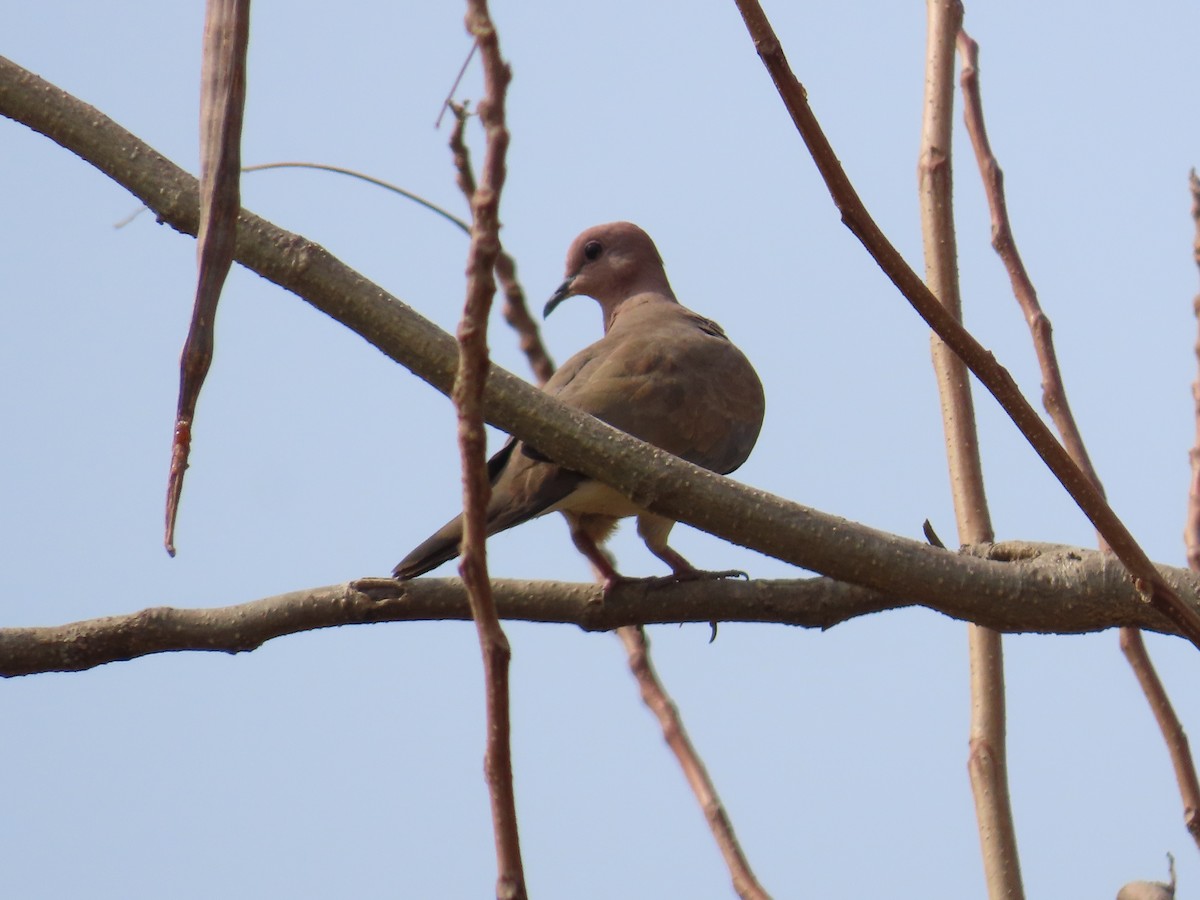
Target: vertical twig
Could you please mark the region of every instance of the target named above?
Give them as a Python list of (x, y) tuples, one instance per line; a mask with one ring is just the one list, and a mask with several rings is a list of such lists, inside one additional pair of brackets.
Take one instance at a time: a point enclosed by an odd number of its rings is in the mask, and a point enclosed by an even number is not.
[[(494, 266), (505, 295), (505, 303), (501, 311), (508, 325), (517, 332), (520, 350), (524, 353), (539, 386), (545, 384), (553, 373), (555, 366), (542, 341), (538, 327), (528, 310), (523, 289), (517, 278), (515, 260), (501, 247)], [(450, 106), (456, 119), (449, 143), (453, 156), (459, 187), (469, 201), (475, 190), (475, 179), (472, 171), (469, 152), (464, 139), (464, 130), (468, 115), (467, 107), (450, 102)]]
[(779, 40), (757, 0), (735, 0), (757, 51), (842, 216), (843, 221), (932, 330), (946, 342), (988, 389), (1028, 442), (1088, 518), (1107, 540), (1151, 606), (1170, 619), (1184, 636), (1200, 649), (1200, 614), (1185, 603), (1158, 572), (1140, 545), (1020, 392), (1013, 378), (994, 358), (938, 301), (874, 222), (848, 178), (809, 105), (805, 89), (792, 72)]
[[(991, 215), (992, 243), (1010, 277), (1012, 288), (1030, 329), (1042, 377), (1043, 402), (1073, 459), (1092, 481), (1097, 491), (1103, 495), (1103, 488), (1086, 451), (1086, 447), (1070, 409), (1053, 342), (1051, 322), (1041, 308), (1036, 291), (1021, 258), (1012, 233), (1003, 186), (1003, 174), (988, 140), (983, 112), (978, 70), (978, 44), (962, 29), (956, 39), (963, 66), (961, 76), (964, 99), (964, 116), (984, 185)], [(1133, 670), (1162, 732), (1176, 775), (1183, 803), (1185, 826), (1200, 845), (1200, 785), (1186, 735), (1150, 659), (1139, 630), (1122, 627), (1119, 640), (1122, 651)], [(1192, 449), (1193, 485), (1189, 495), (1189, 519), (1187, 535), (1192, 535), (1200, 514), (1200, 491), (1196, 487), (1200, 462), (1200, 382), (1192, 389), (1198, 405), (1198, 449)], [(1197, 223), (1197, 259), (1200, 264), (1200, 218)], [(1189, 562), (1196, 568), (1190, 551), (1191, 537), (1184, 537), (1189, 544)], [(1098, 540), (1102, 550), (1109, 549), (1102, 535)], [(1200, 217), (1200, 204), (1193, 208), (1194, 215)], [(1200, 315), (1200, 295), (1196, 307)]]
[[(970, 667), (971, 712), (968, 769), (973, 791), (988, 895), (994, 899), (1024, 897), (1007, 781), (1005, 701), (1002, 645), (1000, 633), (971, 624), (968, 628)], [(955, 320), (962, 318), (957, 269), (956, 239), (952, 203), (951, 127), (952, 123), (954, 47), (963, 12), (959, 0), (928, 0), (925, 94), (919, 174), (920, 199), (927, 285)], [(969, 377), (965, 364), (936, 334), (930, 341), (942, 409), (949, 468), (960, 543), (990, 543), (994, 538), (985, 492)]]
[[(1191, 472), (1184, 537), (1189, 567), (1195, 571), (1200, 571), (1200, 378), (1193, 385), (1193, 394), (1196, 425), (1196, 436), (1195, 445), (1189, 453)], [(1189, 183), (1192, 199), (1192, 214), (1195, 224), (1195, 236), (1193, 250), (1196, 265), (1200, 269), (1200, 179), (1193, 168), (1189, 175)], [(1200, 323), (1200, 292), (1194, 299), (1194, 313)], [(1195, 346), (1196, 357), (1200, 363), (1200, 337)]]
[(467, 289), (464, 313), (457, 332), (460, 349), (459, 367), (452, 394), (458, 414), (458, 428), (464, 484), (464, 537), (460, 571), (466, 587), (481, 646), (486, 687), (487, 733), (485, 772), (490, 795), (498, 868), (496, 890), (497, 900), (523, 900), (527, 896), (520, 849), (511, 764), (509, 689), (510, 647), (498, 620), (486, 567), (486, 506), (491, 492), (485, 465), (486, 438), (482, 414), (482, 398), (489, 364), (486, 338), (488, 317), (495, 289), (493, 270), (499, 249), (499, 199), (505, 176), (505, 155), (509, 138), (505, 125), (504, 102), (510, 71), (501, 58), (497, 36), (485, 0), (469, 0), (465, 25), (480, 47), (485, 77), (485, 99), (480, 105), (480, 116), (485, 128), (487, 147), (480, 181), (471, 198), (473, 221), (467, 267)]
[(192, 320), (182, 353), (179, 396), (172, 445), (166, 503), (164, 545), (171, 556), (175, 555), (174, 530), (189, 455), (196, 404), (213, 356), (215, 317), (221, 290), (233, 261), (240, 204), (240, 146), (245, 99), (246, 63), (249, 32), (249, 0), (208, 0), (205, 19), (201, 85), (200, 143), (200, 221), (197, 236), (198, 275)]
[(699, 803), (729, 870), (735, 891), (744, 900), (768, 900), (769, 895), (758, 882), (741, 848), (729, 818), (706, 768), (688, 737), (677, 709), (659, 680), (650, 660), (649, 643), (641, 626), (625, 626), (616, 630), (626, 649), (631, 670), (639, 686), (643, 701), (658, 719), (666, 742), (676, 757), (691, 788)]

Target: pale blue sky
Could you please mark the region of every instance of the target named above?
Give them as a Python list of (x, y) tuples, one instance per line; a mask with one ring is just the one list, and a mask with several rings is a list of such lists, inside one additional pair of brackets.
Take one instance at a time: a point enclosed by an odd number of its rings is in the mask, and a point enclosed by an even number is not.
[[(173, 561), (161, 549), (162, 508), (178, 368), (194, 287), (194, 243), (146, 217), (113, 231), (137, 202), (86, 164), (26, 128), (0, 121), (4, 326), (0, 331), (0, 531), (3, 625), (53, 624), (158, 605), (215, 606), (385, 571), (459, 506), (450, 404), (426, 385), (290, 294), (235, 269), (220, 309), (215, 360), (201, 403)], [(768, 424), (739, 479), (820, 509), (915, 538), (927, 516), (950, 543), (954, 530), (926, 330), (843, 226), (729, 3), (529, 3), (495, 2), (503, 51), (513, 67), (504, 237), (535, 307), (559, 284), (566, 246), (584, 226), (633, 219), (654, 235), (682, 302), (719, 321), (756, 364), (768, 392)], [(2, 684), (0, 855), (7, 894), (24, 898), (486, 897), (495, 866), (482, 776), (482, 690), (474, 628), (451, 623), (347, 628), (280, 639), (249, 655), (170, 655)], [(1005, 170), (1016, 236), (1053, 325), (1070, 397), (1113, 504), (1155, 560), (1181, 565), (1196, 327), (1187, 172), (1200, 158), (1193, 2), (1139, 7), (1021, 3), (967, 5), (967, 26), (980, 42), (989, 130)], [(778, 897), (976, 897), (984, 894), (966, 767), (966, 626), (924, 610), (873, 616), (823, 632), (740, 625), (651, 629), (657, 659), (764, 885)], [(565, 627), (511, 624), (517, 795), (529, 884), (536, 898), (728, 898), (729, 880), (700, 814), (626, 670), (618, 640)], [(1165, 851), (1177, 853), (1182, 891), (1200, 879), (1164, 748), (1112, 634), (1007, 639), (1011, 783), (1028, 895), (1111, 897), (1125, 880), (1165, 876)], [(435, 116), (468, 47), (460, 4), (255, 4), (244, 161), (303, 159), (362, 169), (464, 213)], [(775, 4), (766, 6), (814, 108), (870, 210), (912, 263), (920, 268), (916, 175), (925, 34), (922, 4)], [(46, 2), (3, 9), (0, 52), (99, 108), (194, 172), (202, 4)], [(322, 244), (446, 329), (462, 307), (465, 239), (454, 227), (387, 193), (329, 174), (273, 171), (245, 177), (245, 206)], [(960, 264), (968, 324), (1037, 401), (1038, 376), (1025, 327), (993, 251), (972, 155), (956, 128)], [(997, 536), (1093, 545), (1090, 528), (988, 397), (976, 395)], [(561, 521), (551, 517), (494, 539), (489, 558), (495, 576), (588, 579)], [(1200, 727), (1197, 651), (1179, 640), (1150, 638), (1151, 649), (1193, 736)], [(798, 576), (796, 569), (679, 526), (676, 546), (695, 563), (768, 577)], [(544, 332), (559, 361), (600, 335), (594, 303), (564, 304)], [(662, 572), (627, 526), (612, 544), (629, 574)], [(498, 318), (491, 339), (499, 363), (527, 372)], [(459, 97), (479, 98), (477, 69)]]

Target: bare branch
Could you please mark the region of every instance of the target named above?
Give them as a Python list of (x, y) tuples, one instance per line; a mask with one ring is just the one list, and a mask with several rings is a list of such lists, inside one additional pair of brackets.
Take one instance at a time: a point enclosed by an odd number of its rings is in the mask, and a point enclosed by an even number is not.
[(989, 390), (1041, 458), (1108, 543), (1146, 594), (1149, 602), (1172, 619), (1193, 644), (1200, 648), (1200, 617), (1158, 579), (1151, 560), (1085, 474), (1080, 470), (1022, 394), (1006, 369), (944, 309), (874, 222), (854, 189), (807, 102), (807, 94), (790, 69), (780, 43), (757, 0), (736, 0), (755, 47), (824, 179), (843, 220), (927, 324), (945, 341)]
[[(496, 260), (495, 270), (505, 293), (505, 303), (501, 312), (508, 324), (517, 333), (519, 347), (525, 355), (538, 384), (543, 385), (553, 374), (555, 366), (541, 339), (539, 328), (529, 313), (523, 289), (517, 279), (515, 262), (502, 246)], [(469, 117), (465, 106), (450, 104), (457, 118), (450, 140), (459, 187), (468, 199), (475, 193), (475, 180), (471, 165), (470, 156), (464, 137), (465, 126)]]
[[(605, 597), (599, 584), (492, 580), (498, 615), (506, 619), (575, 625), (587, 631), (607, 631), (623, 626), (668, 623), (761, 622), (825, 629), (861, 615), (918, 605), (963, 621), (974, 621), (1002, 632), (1086, 633), (1127, 625), (1174, 634), (1171, 624), (1145, 603), (1111, 554), (1060, 546), (1011, 542), (970, 549), (960, 555), (929, 548), (931, 576), (955, 586), (938, 600), (926, 595), (921, 602), (823, 578), (689, 583), (650, 588), (635, 583), (619, 586)], [(406, 582), (376, 578), (288, 593), (238, 605), (209, 609), (177, 609), (164, 607), (56, 626), (0, 628), (0, 677), (55, 671), (77, 671), (157, 653), (193, 650), (235, 653), (252, 650), (273, 638), (321, 628), (378, 622), (468, 620), (472, 617), (460, 579), (424, 578)], [(1162, 566), (1159, 573), (1195, 608), (1200, 610), (1200, 574)], [(961, 582), (954, 571), (960, 562), (970, 562), (971, 579)]]
[[(1189, 565), (1194, 570), (1200, 571), (1200, 377), (1193, 385), (1193, 397), (1195, 406), (1196, 434), (1195, 444), (1189, 454), (1191, 473), (1184, 538)], [(1192, 199), (1192, 214), (1195, 224), (1195, 235), (1193, 251), (1196, 264), (1200, 269), (1200, 179), (1193, 168), (1189, 175), (1189, 183)], [(1196, 318), (1200, 323), (1200, 294), (1197, 294), (1193, 302)], [(1195, 345), (1196, 359), (1200, 362), (1200, 337)]]
[[(921, 603), (1002, 630), (1057, 630), (1059, 626), (1023, 604), (1022, 591), (1041, 599), (1048, 609), (1060, 609), (1049, 583), (1067, 599), (1085, 604), (1074, 614), (1067, 612), (1063, 631), (1087, 631), (1127, 624), (1178, 635), (1178, 627), (1142, 604), (1114, 601), (1137, 596), (1118, 565), (1097, 596), (1070, 580), (1077, 572), (1069, 555), (1061, 569), (1048, 564), (1027, 583), (1002, 575), (1006, 564), (940, 550), (808, 508), (716, 475), (649, 446), (560, 403), (493, 364), (485, 393), (485, 412), (491, 423), (530, 442), (563, 464), (617, 488), (643, 505), (726, 539), (814, 571), (896, 597), (899, 605)], [(456, 364), (454, 339), (320, 247), (243, 210), (239, 223), (237, 259), (248, 268), (291, 291), (352, 330), (441, 391), (449, 392)], [(47, 134), (130, 190), (164, 222), (193, 236), (198, 222), (197, 181), (96, 110), (0, 56), (0, 112)], [(1025, 619), (1004, 620), (1001, 610), (1020, 609)], [(652, 621), (649, 613), (618, 624)], [(971, 605), (970, 598), (988, 597), (988, 603)], [(704, 614), (702, 622), (723, 617)]]
[(649, 642), (642, 627), (623, 627), (617, 630), (628, 655), (630, 668), (636, 679), (644, 702), (658, 720), (667, 744), (675, 755), (691, 788), (697, 799), (731, 873), (734, 889), (743, 900), (769, 900), (769, 896), (756, 879), (735, 835), (732, 825), (707, 770), (691, 742), (676, 708), (655, 673), (649, 654)]
[(480, 50), (484, 70), (486, 99), (479, 106), (486, 133), (487, 147), (481, 180), (469, 197), (472, 213), (471, 245), (468, 251), (466, 301), (458, 329), (459, 363), (452, 394), (457, 413), (463, 487), (463, 536), (460, 569), (477, 630), (483, 661), (487, 719), (485, 764), (497, 858), (496, 900), (523, 900), (527, 897), (516, 812), (511, 760), (509, 674), (510, 646), (498, 620), (486, 563), (487, 509), (491, 491), (486, 462), (486, 437), (483, 414), (483, 396), (489, 368), (487, 325), (495, 289), (493, 270), (499, 250), (499, 201), (505, 177), (505, 157), (509, 141), (505, 120), (505, 97), (511, 74), (500, 54), (498, 38), (485, 0), (469, 0), (465, 24)]
[[(1087, 454), (1086, 447), (1070, 409), (1053, 342), (1051, 322), (1041, 309), (1036, 290), (1022, 261), (1012, 233), (1003, 186), (1003, 173), (987, 139), (978, 74), (978, 44), (960, 29), (957, 43), (963, 62), (961, 80), (964, 96), (964, 117), (984, 183), (991, 216), (993, 245), (1008, 272), (1014, 293), (1029, 326), (1042, 375), (1043, 402), (1072, 457), (1103, 496), (1104, 490)], [(1140, 633), (1134, 628), (1122, 627), (1119, 642), (1157, 721), (1174, 767), (1183, 804), (1185, 824), (1194, 839), (1200, 842), (1200, 785), (1184, 729), (1155, 670)], [(1098, 538), (1101, 550), (1109, 549), (1102, 535)], [(1193, 472), (1200, 456), (1193, 450)], [(1198, 250), (1200, 254), (1200, 223), (1198, 219)], [(1200, 570), (1193, 561), (1192, 570)]]
[[(1006, 713), (1002, 641), (998, 631), (968, 624), (971, 707), (968, 766), (974, 799), (985, 879), (990, 898), (1023, 898), (1024, 894), (1007, 778)], [(925, 96), (919, 176), (922, 227), (928, 287), (955, 320), (962, 320), (953, 208), (951, 134), (953, 102), (955, 41), (964, 14), (959, 0), (928, 0)], [(966, 365), (936, 334), (930, 341), (942, 409), (949, 471), (960, 543), (982, 543), (994, 539), (984, 486), (974, 408)]]

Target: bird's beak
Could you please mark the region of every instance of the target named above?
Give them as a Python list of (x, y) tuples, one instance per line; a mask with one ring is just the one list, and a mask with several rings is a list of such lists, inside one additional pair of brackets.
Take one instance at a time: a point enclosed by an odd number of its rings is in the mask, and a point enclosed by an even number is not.
[(543, 312), (543, 318), (548, 317), (559, 304), (573, 294), (572, 286), (576, 276), (570, 276), (564, 280), (545, 305)]

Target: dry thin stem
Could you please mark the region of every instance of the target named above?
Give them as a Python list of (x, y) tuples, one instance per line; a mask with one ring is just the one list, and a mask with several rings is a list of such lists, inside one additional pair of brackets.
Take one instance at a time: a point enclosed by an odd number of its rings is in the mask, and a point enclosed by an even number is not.
[(510, 646), (498, 620), (486, 564), (486, 508), (490, 497), (483, 412), (484, 387), (488, 376), (487, 323), (495, 288), (493, 271), (499, 248), (499, 200), (505, 177), (505, 155), (509, 139), (504, 118), (505, 94), (511, 75), (500, 54), (498, 40), (485, 0), (468, 0), (467, 29), (479, 45), (484, 68), (486, 99), (479, 105), (488, 145), (480, 182), (470, 197), (473, 219), (471, 246), (468, 253), (466, 303), (458, 331), (460, 358), (452, 395), (458, 414), (458, 427), (464, 489), (464, 532), (460, 570), (466, 587), (481, 646), (486, 687), (487, 744), (485, 770), (491, 804), (498, 867), (496, 893), (498, 900), (523, 900), (527, 897), (519, 839), (511, 763), (509, 675)]
[(846, 174), (808, 104), (805, 90), (792, 73), (779, 41), (757, 0), (735, 0), (758, 52), (824, 180), (846, 224), (927, 324), (946, 342), (984, 384), (1087, 517), (1104, 536), (1153, 606), (1174, 621), (1193, 644), (1200, 648), (1200, 617), (1157, 577), (1152, 563), (1139, 544), (1020, 392), (1011, 375), (994, 358), (939, 302), (905, 261), (870, 216)]
[(1122, 627), (1119, 639), (1120, 646), (1140, 685), (1162, 734), (1172, 762), (1184, 809), (1184, 824), (1196, 843), (1200, 847), (1200, 790), (1187, 736), (1162, 683), (1148, 655), (1140, 629)]
[(627, 652), (630, 667), (638, 683), (643, 701), (658, 719), (666, 742), (674, 753), (698, 801), (730, 871), (735, 891), (744, 900), (767, 900), (769, 896), (756, 879), (739, 845), (730, 820), (703, 763), (687, 735), (677, 709), (659, 680), (650, 659), (648, 639), (640, 626), (618, 628), (618, 634)]
[[(541, 339), (539, 327), (529, 313), (523, 289), (517, 278), (515, 260), (501, 247), (496, 260), (495, 271), (505, 295), (505, 303), (501, 312), (508, 325), (516, 331), (520, 348), (528, 361), (537, 383), (543, 386), (553, 373), (555, 366)], [(464, 137), (465, 124), (469, 117), (465, 106), (450, 104), (457, 119), (449, 141), (460, 188), (468, 200), (475, 192), (475, 180), (471, 165), (470, 156)]]
[(466, 71), (478, 48), (478, 42), (472, 41), (470, 48), (447, 94), (440, 107), (439, 112), (434, 124), (435, 129), (439, 129), (443, 117), (447, 109), (453, 107), (453, 98)]
[[(971, 707), (968, 768), (974, 797), (985, 878), (990, 898), (1020, 898), (1024, 896), (1007, 780), (1005, 699), (1002, 643), (998, 632), (975, 625), (968, 625)], [(953, 209), (951, 136), (953, 100), (954, 41), (963, 17), (962, 5), (956, 0), (928, 0), (925, 96), (919, 176), (923, 236), (928, 286), (955, 320), (962, 318)], [(969, 377), (964, 363), (937, 335), (931, 337), (931, 347), (941, 401), (948, 461), (960, 543), (991, 542), (994, 537), (984, 487)]]
[[(1195, 443), (1189, 454), (1191, 470), (1184, 538), (1189, 566), (1196, 571), (1200, 571), (1200, 377), (1193, 385), (1193, 394), (1196, 424), (1196, 436)], [(1192, 199), (1192, 215), (1195, 223), (1194, 260), (1200, 269), (1200, 179), (1193, 168), (1189, 175), (1189, 183)], [(1200, 323), (1200, 292), (1194, 298), (1194, 310), (1196, 317)], [(1194, 347), (1198, 362), (1200, 362), (1200, 337)]]
[(164, 545), (169, 555), (175, 556), (175, 523), (189, 456), (197, 401), (213, 358), (215, 318), (220, 294), (234, 257), (240, 200), (240, 147), (246, 88), (246, 60), (249, 32), (249, 0), (207, 0), (201, 79), (200, 140), (201, 177), (200, 192), (200, 218), (197, 247), (198, 275), (192, 318), (181, 356), (180, 385), (169, 470), (165, 516)]
[[(1012, 233), (1003, 185), (1003, 174), (987, 137), (978, 72), (978, 44), (960, 29), (957, 42), (963, 65), (961, 79), (964, 97), (964, 116), (988, 199), (992, 226), (992, 243), (1008, 272), (1014, 293), (1030, 329), (1042, 377), (1043, 402), (1071, 456), (1103, 495), (1103, 487), (1088, 455), (1082, 435), (1070, 409), (1053, 342), (1051, 322), (1041, 309), (1036, 290), (1022, 261)], [(1139, 630), (1126, 626), (1120, 630), (1119, 643), (1145, 695), (1161, 731), (1175, 771), (1184, 809), (1185, 824), (1194, 839), (1200, 844), (1200, 785), (1186, 735), (1151, 661)], [(1189, 503), (1194, 502), (1196, 467), (1200, 452), (1194, 449), (1191, 454), (1193, 462), (1193, 489), (1189, 494)], [(1198, 217), (1197, 258), (1200, 263), (1200, 221)], [(1109, 549), (1102, 535), (1098, 538), (1101, 550)], [(1200, 381), (1196, 384), (1193, 394), (1200, 399)], [(1193, 211), (1200, 218), (1200, 206)], [(1200, 441), (1200, 417), (1197, 434)]]
[(297, 161), (282, 161), (278, 162), (258, 164), (243, 167), (241, 171), (245, 173), (285, 168), (303, 168), (334, 173), (348, 176), (388, 190), (406, 198), (434, 213), (458, 227), (465, 234), (470, 235), (470, 225), (443, 208), (416, 194), (389, 182), (349, 168), (317, 163)]

